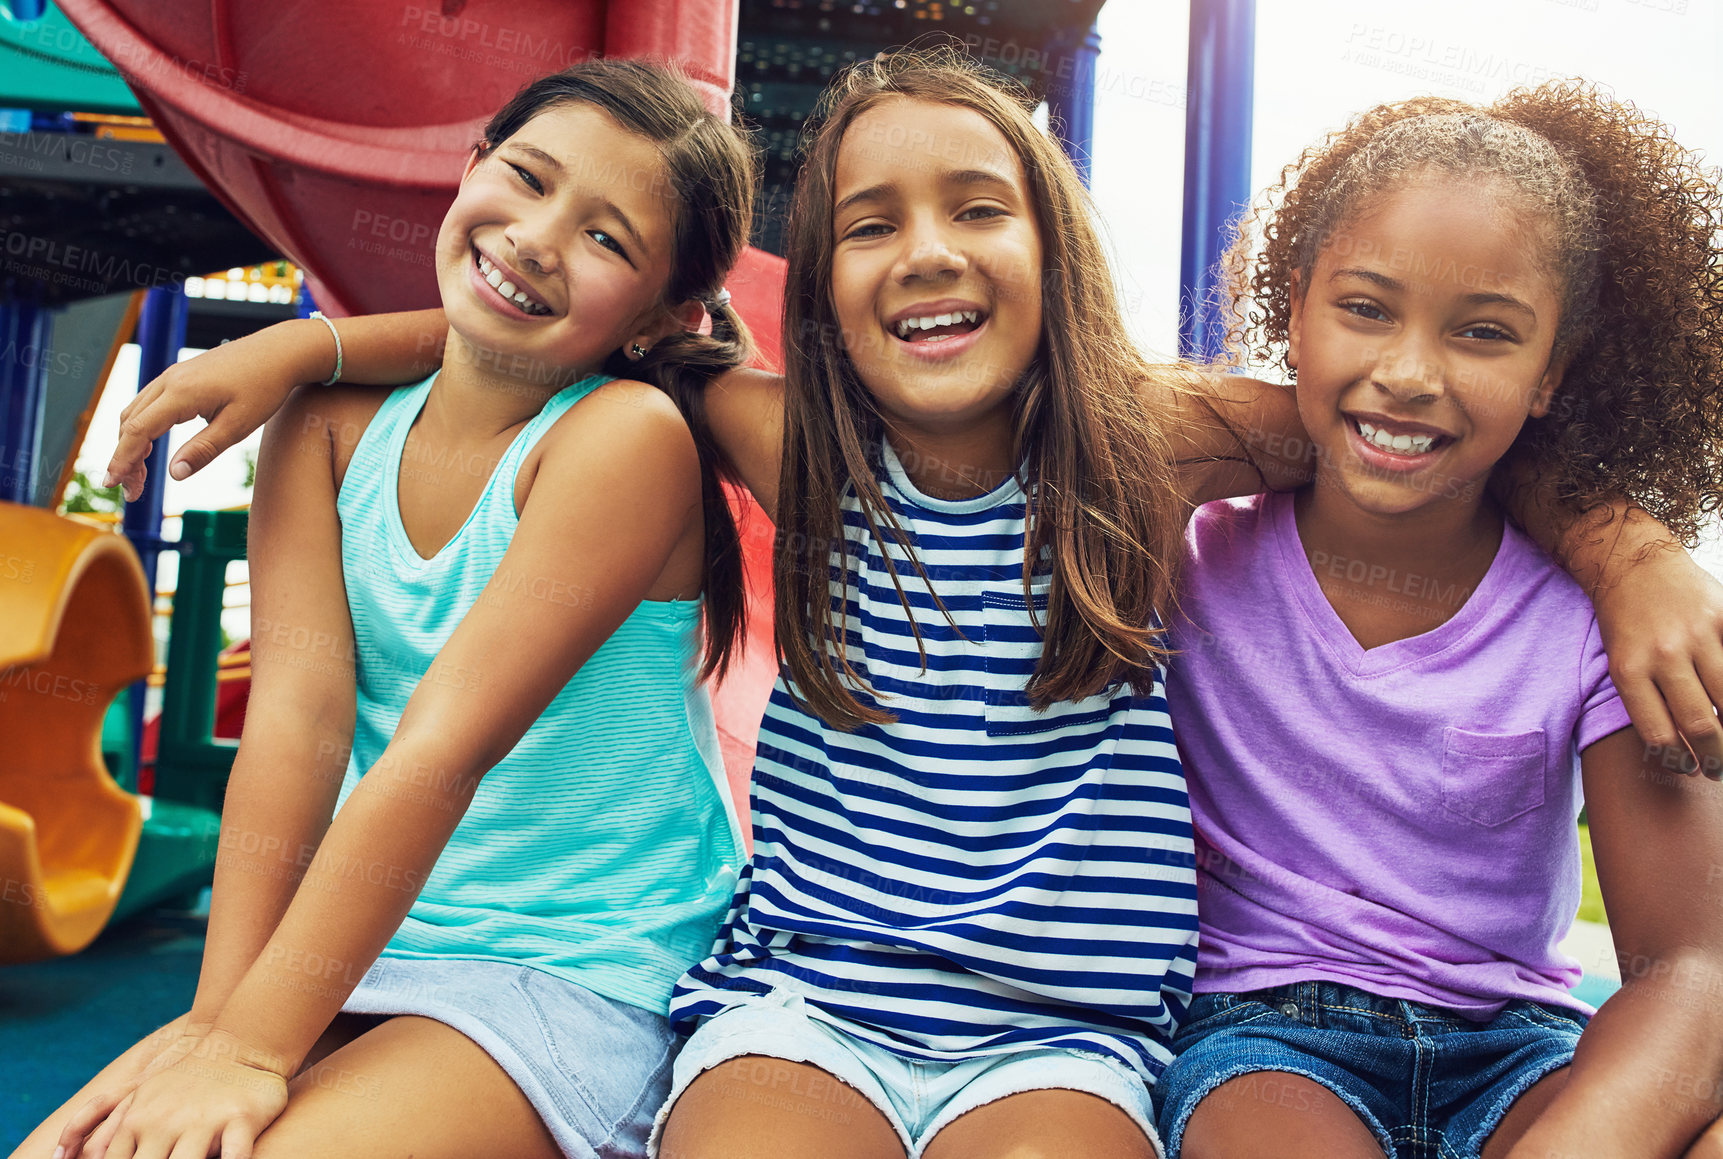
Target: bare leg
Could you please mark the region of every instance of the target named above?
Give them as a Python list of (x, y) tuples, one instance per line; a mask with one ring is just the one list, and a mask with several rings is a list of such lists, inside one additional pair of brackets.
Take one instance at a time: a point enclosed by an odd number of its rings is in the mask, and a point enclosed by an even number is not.
[(469, 1159), (478, 1154), (512, 1159), (559, 1159), (559, 1149), (530, 1103), (499, 1065), (471, 1039), (444, 1024), (416, 1016), (390, 1017), (302, 1071), (290, 1084), (288, 1109), (257, 1139), (256, 1159), (330, 1159), (363, 1155), (371, 1159)]
[(1566, 1085), (1570, 1075), (1569, 1069), (1565, 1067), (1547, 1075), (1525, 1091), (1512, 1105), (1482, 1150), (1482, 1159), (1502, 1159), (1539, 1118)]
[(1685, 1154), (1684, 1159), (1723, 1159), (1723, 1119), (1713, 1123)]
[(1006, 1097), (967, 1112), (942, 1129), (926, 1149), (924, 1159), (1090, 1159), (1096, 1155), (1111, 1159), (1154, 1159), (1153, 1146), (1141, 1129), (1125, 1112), (1099, 1096), (1071, 1090), (1051, 1089), (1030, 1091)]
[(1202, 1100), (1190, 1120), (1183, 1139), (1182, 1154), (1185, 1159), (1381, 1159), (1384, 1153), (1370, 1130), (1344, 1102), (1325, 1087), (1309, 1079), (1282, 1072), (1256, 1072), (1228, 1081)]
[(677, 1101), (668, 1120), (660, 1148), (660, 1159), (838, 1159), (903, 1159), (905, 1152), (889, 1122), (863, 1095), (821, 1069), (809, 1065), (758, 1056), (747, 1056), (722, 1063), (701, 1074)]

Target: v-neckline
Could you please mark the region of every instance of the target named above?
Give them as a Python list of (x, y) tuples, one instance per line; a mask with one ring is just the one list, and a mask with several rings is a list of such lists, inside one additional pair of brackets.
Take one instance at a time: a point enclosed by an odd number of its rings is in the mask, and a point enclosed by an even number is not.
[(1377, 675), (1430, 659), (1464, 643), (1481, 621), (1499, 594), (1502, 583), (1503, 562), (1512, 529), (1506, 526), (1488, 569), (1453, 617), (1425, 632), (1366, 649), (1356, 638), (1327, 598), (1310, 564), (1298, 530), (1292, 492), (1269, 495), (1271, 529), (1282, 555), (1283, 573), (1289, 577), (1291, 588), (1317, 635), (1334, 657), (1350, 672), (1359, 676)]

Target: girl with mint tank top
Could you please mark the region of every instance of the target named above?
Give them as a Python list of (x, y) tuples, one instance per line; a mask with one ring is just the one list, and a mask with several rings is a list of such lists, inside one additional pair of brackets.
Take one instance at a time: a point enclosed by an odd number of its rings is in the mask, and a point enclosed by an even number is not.
[[(593, 61), (529, 84), (487, 125), (437, 237), (437, 276), (450, 331), (443, 370), (392, 394), (325, 386), (302, 392), (266, 430), (251, 516), (254, 690), (227, 797), (204, 964), (192, 1012), (119, 1058), (26, 1142), (26, 1152), (77, 1154), (87, 1138), (121, 1156), (356, 1153), (380, 1156), (641, 1156), (678, 1041), (665, 1016), (672, 982), (710, 948), (744, 859), (704, 680), (724, 667), (741, 625), (740, 552), (696, 394), (710, 375), (746, 360), (750, 346), (721, 282), (746, 242), (754, 176), (746, 145), (678, 75), (641, 62)], [(299, 325), (339, 343), (336, 324), (312, 318)]]
[[(714, 911), (727, 904), (742, 855), (705, 687), (700, 680), (701, 612), (699, 600), (643, 600), (592, 654), (509, 751), (480, 780), (463, 817), (382, 956), (407, 959), (462, 957), (525, 964), (646, 1010), (662, 1010), (671, 983), (711, 942)], [(410, 697), (459, 623), (489, 586), (582, 608), (594, 597), (562, 577), (514, 574), (501, 566), (519, 523), (509, 482), (541, 438), (565, 413), (611, 379), (594, 375), (555, 394), (512, 440), (464, 524), (432, 557), (423, 558), (403, 528), (396, 499), (409, 430), (433, 388), (436, 376), (389, 395), (360, 439), (341, 485), (342, 564), (355, 642), (357, 705), (354, 741), (337, 809), (389, 745)], [(453, 689), (478, 689), (486, 671), (443, 670)], [(379, 1006), (361, 992), (347, 1010)]]

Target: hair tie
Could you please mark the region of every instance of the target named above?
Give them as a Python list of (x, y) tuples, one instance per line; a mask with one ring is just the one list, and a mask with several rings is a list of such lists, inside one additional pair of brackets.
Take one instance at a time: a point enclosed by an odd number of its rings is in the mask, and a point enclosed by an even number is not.
[(717, 294), (712, 297), (707, 304), (709, 312), (718, 308), (726, 306), (731, 302), (731, 294), (726, 287), (721, 287)]

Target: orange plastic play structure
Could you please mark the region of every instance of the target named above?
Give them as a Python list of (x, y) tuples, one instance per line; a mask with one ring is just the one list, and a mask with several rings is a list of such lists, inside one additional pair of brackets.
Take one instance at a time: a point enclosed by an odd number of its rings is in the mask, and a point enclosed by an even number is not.
[(0, 502), (0, 696), (0, 964), (77, 952), (94, 939), (111, 916), (136, 854), (142, 822), (140, 800), (120, 788), (105, 769), (99, 749), (103, 717), (113, 696), (149, 672), (153, 657), (149, 605), (142, 571), (132, 547), (120, 536), (34, 508)]

